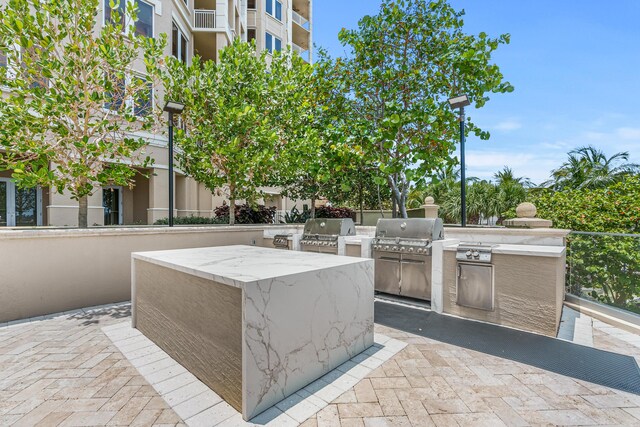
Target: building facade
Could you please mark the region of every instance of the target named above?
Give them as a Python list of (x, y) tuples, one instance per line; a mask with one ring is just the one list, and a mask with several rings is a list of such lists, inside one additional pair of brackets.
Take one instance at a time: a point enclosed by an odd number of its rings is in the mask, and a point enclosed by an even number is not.
[[(136, 4), (138, 8), (136, 31), (148, 36), (158, 37), (165, 32), (168, 41), (165, 53), (188, 63), (196, 54), (207, 60), (217, 60), (219, 51), (237, 38), (247, 41), (255, 40), (258, 52), (281, 50), (289, 46), (310, 62), (312, 58), (312, 0), (127, 0)], [(122, 225), (151, 224), (168, 216), (169, 210), (168, 142), (165, 134), (146, 134), (148, 145), (144, 153), (154, 159), (153, 169), (141, 170), (132, 189), (114, 186), (99, 189), (89, 199), (88, 225)], [(66, 194), (43, 188), (23, 190), (17, 188), (11, 180), (11, 171), (0, 172), (0, 226), (77, 226), (78, 204)], [(174, 216), (213, 216), (215, 208), (223, 204), (226, 199), (223, 193), (214, 193), (176, 168), (174, 179)], [(277, 188), (264, 189), (265, 197), (261, 202), (280, 211), (287, 211), (296, 206), (302, 211), (304, 202), (292, 200), (281, 195)], [(110, 17), (110, 0), (103, 0), (98, 23)]]

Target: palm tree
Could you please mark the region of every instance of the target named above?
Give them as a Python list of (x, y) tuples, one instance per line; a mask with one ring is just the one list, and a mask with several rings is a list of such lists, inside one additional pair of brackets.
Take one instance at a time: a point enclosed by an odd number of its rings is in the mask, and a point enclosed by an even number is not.
[(567, 189), (592, 189), (605, 187), (621, 180), (628, 175), (640, 173), (640, 165), (628, 162), (629, 158), (629, 152), (619, 152), (610, 157), (606, 156), (604, 152), (592, 146), (586, 146), (574, 150), (568, 153), (568, 158), (561, 167), (552, 171), (552, 179), (543, 184), (543, 186), (559, 191)]
[(526, 188), (533, 187), (533, 183), (529, 178), (525, 177), (516, 177), (513, 171), (509, 166), (505, 166), (502, 170), (494, 174), (494, 180), (497, 185), (506, 184), (510, 183), (519, 184)]

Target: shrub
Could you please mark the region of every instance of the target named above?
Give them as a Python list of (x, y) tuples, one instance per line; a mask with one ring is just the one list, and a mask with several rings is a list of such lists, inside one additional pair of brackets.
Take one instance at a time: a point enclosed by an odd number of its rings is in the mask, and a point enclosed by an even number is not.
[(294, 206), (289, 213), (285, 213), (285, 222), (288, 224), (295, 224), (304, 223), (310, 218), (311, 214), (310, 209), (303, 209), (303, 212), (301, 212)]
[[(592, 235), (571, 234), (568, 240), (567, 262), (569, 267), (567, 278), (570, 293), (590, 297), (602, 302), (637, 312), (640, 311), (634, 299), (640, 294), (640, 237), (609, 236), (600, 234)], [(622, 181), (601, 189), (581, 189), (558, 191), (544, 190), (531, 192), (526, 199), (537, 206), (538, 217), (553, 220), (554, 227), (587, 232), (640, 233), (640, 176), (630, 176)]]
[[(222, 224), (225, 222), (218, 218), (191, 216), (186, 217), (174, 217), (174, 225), (197, 225), (218, 224)], [(153, 225), (168, 225), (168, 218), (162, 218), (164, 219), (157, 220)]]
[[(244, 205), (235, 205), (235, 218), (236, 224), (271, 224), (274, 222), (276, 211), (276, 207), (267, 207), (263, 205), (254, 205), (244, 204)], [(228, 223), (229, 219), (229, 205), (222, 205), (214, 210), (216, 218), (224, 222)]]
[(316, 209), (316, 218), (350, 218), (355, 219), (355, 211), (349, 208), (343, 207), (337, 207), (323, 206)]

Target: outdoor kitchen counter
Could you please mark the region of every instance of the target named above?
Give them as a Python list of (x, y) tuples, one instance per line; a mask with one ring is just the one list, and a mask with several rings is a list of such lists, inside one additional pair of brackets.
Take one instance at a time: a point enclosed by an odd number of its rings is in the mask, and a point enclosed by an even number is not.
[(465, 261), (457, 262), (456, 257), (457, 244), (444, 246), (443, 273), (443, 312), (458, 316), (512, 327), (551, 336), (556, 336), (562, 311), (565, 286), (565, 263), (566, 251), (564, 246), (497, 244), (492, 247), (491, 263), (493, 270), (487, 278), (492, 280), (491, 293), (479, 290), (482, 285), (478, 281), (476, 295), (492, 296), (494, 309), (480, 309), (459, 304), (457, 288), (460, 274), (467, 280), (475, 274), (460, 270), (459, 264), (482, 266), (481, 264)]
[(227, 246), (220, 247), (137, 253), (132, 254), (132, 324), (244, 415), (245, 421), (252, 418), (369, 347), (373, 344), (373, 260), (305, 252), (287, 251), (249, 246)]

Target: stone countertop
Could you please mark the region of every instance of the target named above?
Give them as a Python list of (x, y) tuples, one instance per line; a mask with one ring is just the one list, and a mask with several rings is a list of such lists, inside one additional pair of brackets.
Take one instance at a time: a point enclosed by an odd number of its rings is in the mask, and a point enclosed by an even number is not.
[(284, 255), (282, 250), (251, 246), (238, 245), (228, 246), (147, 252), (132, 253), (132, 258), (148, 262), (176, 270), (199, 277), (239, 288), (257, 284), (259, 281), (346, 265), (372, 262), (372, 260), (358, 258), (306, 252), (288, 251)]
[[(506, 244), (500, 244), (493, 246), (492, 254), (502, 254), (526, 256), (555, 257), (561, 257), (565, 252), (565, 247), (559, 246), (522, 245)], [(443, 247), (445, 251), (456, 251), (458, 246), (457, 244), (452, 245)]]
[(352, 245), (358, 245), (362, 244), (362, 240), (365, 239), (369, 239), (369, 243), (373, 237), (366, 235), (357, 235), (353, 236), (346, 236), (344, 237), (345, 241), (345, 244)]

